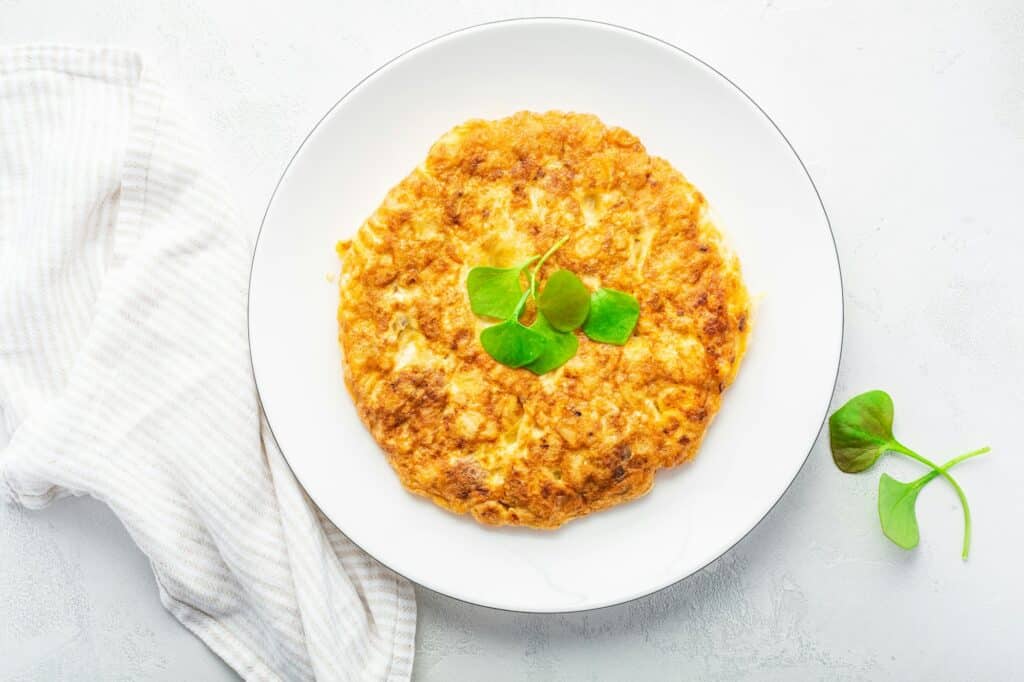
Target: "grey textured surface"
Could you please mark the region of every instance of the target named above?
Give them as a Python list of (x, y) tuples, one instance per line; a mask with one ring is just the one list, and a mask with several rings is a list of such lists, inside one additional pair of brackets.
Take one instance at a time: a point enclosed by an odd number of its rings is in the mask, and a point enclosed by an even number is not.
[[(974, 553), (967, 564), (959, 560), (960, 511), (950, 490), (931, 485), (919, 500), (923, 545), (905, 553), (880, 537), (874, 511), (876, 475), (842, 476), (832, 466), (822, 438), (792, 488), (763, 523), (731, 552), (692, 579), (637, 602), (588, 614), (535, 616), (488, 611), (421, 590), (416, 675), (418, 680), (825, 679), (1007, 679), (1020, 675), (1024, 585), (1019, 579), (1024, 467), (1013, 433), (1020, 419), (1024, 317), (1020, 300), (1021, 212), (1018, 199), (1024, 156), (1024, 10), (1018, 2), (834, 3), (822, 0), (767, 0), (763, 2), (470, 2), (409, 6), (402, 2), (292, 2), (261, 6), (244, 3), (0, 0), (0, 45), (31, 41), (117, 44), (137, 47), (189, 96), (193, 110), (214, 132), (246, 226), (254, 235), (268, 197), (293, 150), (326, 109), (360, 77), (406, 47), (457, 27), (495, 18), (539, 14), (589, 16), (635, 27), (680, 45), (716, 66), (750, 93), (784, 130), (807, 164), (829, 209), (844, 269), (847, 310), (846, 345), (836, 399), (873, 387), (887, 388), (896, 398), (899, 432), (908, 443), (939, 459), (988, 443), (995, 452), (959, 469), (976, 518)], [(0, 507), (0, 680), (232, 680), (233, 674), (161, 609), (147, 564), (112, 514), (92, 500), (66, 500), (39, 514)], [(913, 467), (891, 460), (884, 469), (909, 476)], [(762, 457), (785, 444), (766, 444)]]

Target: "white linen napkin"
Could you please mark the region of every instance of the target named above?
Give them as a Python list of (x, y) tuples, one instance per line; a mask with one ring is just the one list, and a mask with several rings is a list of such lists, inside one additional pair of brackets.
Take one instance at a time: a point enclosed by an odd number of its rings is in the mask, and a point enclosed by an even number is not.
[(12, 439), (0, 453), (0, 496), (34, 509), (63, 496), (88, 494), (109, 504), (150, 561), (164, 606), (242, 676), (249, 679), (407, 680), (412, 669), (415, 605), (410, 585), (366, 556), (325, 519), (301, 490), (262, 421), (249, 361), (246, 334), (246, 296), (250, 251), (202, 142), (135, 53), (120, 50), (31, 47), (0, 50), (0, 414)]

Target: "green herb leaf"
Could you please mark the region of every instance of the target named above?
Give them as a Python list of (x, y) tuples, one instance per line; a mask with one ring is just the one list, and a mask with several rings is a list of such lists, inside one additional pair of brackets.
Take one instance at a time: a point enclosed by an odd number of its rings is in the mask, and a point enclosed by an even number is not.
[(546, 337), (542, 334), (526, 327), (515, 320), (508, 321), (488, 327), (481, 332), (480, 339), (482, 346), (496, 361), (513, 368), (520, 367), (534, 361), (544, 349), (546, 342)]
[(467, 277), (467, 287), (472, 311), (477, 315), (502, 319), (512, 317), (522, 292), (520, 277), (522, 270), (535, 261), (535, 257), (517, 266), (506, 268), (501, 268), (482, 266), (471, 269)]
[(928, 467), (930, 471), (921, 478), (909, 483), (900, 482), (885, 474), (880, 478), (878, 507), (881, 526), (886, 536), (900, 546), (909, 549), (918, 545), (919, 533), (915, 509), (917, 496), (921, 489), (934, 478), (941, 476), (952, 486), (960, 501), (964, 518), (962, 557), (968, 558), (971, 536), (971, 515), (966, 495), (958, 483), (947, 471), (961, 461), (990, 452), (988, 446), (959, 456), (940, 466), (910, 449), (895, 439), (892, 432), (894, 409), (891, 397), (886, 392), (875, 390), (855, 396), (829, 418), (830, 444), (833, 458), (838, 468), (847, 473), (861, 472), (869, 468), (887, 451), (902, 454)]
[(537, 332), (545, 337), (546, 343), (540, 355), (533, 361), (524, 367), (529, 370), (539, 375), (556, 369), (564, 364), (574, 356), (578, 349), (578, 338), (573, 332), (561, 332), (554, 328), (542, 313), (538, 312), (537, 317), (530, 329)]
[[(639, 315), (639, 302), (630, 294), (609, 289), (602, 289), (591, 294), (578, 276), (567, 270), (558, 270), (549, 277), (541, 294), (537, 294), (538, 276), (545, 263), (567, 240), (565, 236), (549, 247), (541, 257), (535, 256), (515, 267), (501, 268), (482, 266), (471, 269), (467, 277), (467, 287), (472, 310), (477, 315), (496, 318), (504, 321), (482, 331), (480, 335), (481, 344), (494, 359), (510, 367), (526, 367), (538, 375), (559, 368), (577, 353), (579, 341), (573, 331), (582, 324), (584, 332), (594, 341), (623, 345), (634, 331)], [(530, 297), (537, 301), (537, 318), (529, 329), (518, 322), (519, 318)], [(522, 289), (520, 279), (524, 270), (535, 263), (534, 267), (526, 271), (528, 282), (526, 290)]]
[(829, 418), (830, 445), (834, 461), (838, 468), (847, 473), (855, 473), (868, 469), (888, 450), (905, 451), (892, 434), (894, 409), (891, 397), (883, 391), (875, 390), (855, 396)]
[(896, 544), (905, 549), (911, 549), (917, 546), (919, 539), (919, 530), (915, 508), (917, 498), (921, 489), (939, 473), (932, 471), (921, 478), (909, 483), (899, 481), (884, 473), (879, 480), (878, 497), (878, 511), (883, 533)]
[(581, 325), (587, 317), (590, 309), (590, 293), (581, 280), (572, 271), (561, 269), (549, 276), (543, 290), (537, 298), (537, 304), (540, 311), (554, 329), (564, 332), (572, 331)]
[(611, 289), (603, 288), (594, 292), (591, 296), (589, 315), (583, 325), (583, 331), (591, 340), (618, 345), (624, 345), (632, 334), (639, 317), (639, 304), (636, 298), (629, 294)]

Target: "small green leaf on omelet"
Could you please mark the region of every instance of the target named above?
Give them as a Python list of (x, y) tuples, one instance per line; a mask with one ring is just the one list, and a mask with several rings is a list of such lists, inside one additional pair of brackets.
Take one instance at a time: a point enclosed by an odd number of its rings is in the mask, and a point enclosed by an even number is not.
[(545, 345), (539, 356), (529, 364), (524, 367), (538, 375), (557, 369), (577, 354), (579, 341), (576, 335), (572, 332), (563, 332), (554, 328), (542, 313), (538, 312), (536, 319), (529, 329), (540, 333), (545, 339)]
[(554, 329), (563, 332), (569, 332), (579, 327), (587, 317), (590, 309), (590, 293), (580, 278), (569, 270), (561, 269), (549, 276), (543, 289), (537, 299), (537, 306)]
[(542, 352), (546, 343), (546, 339), (544, 335), (523, 325), (515, 320), (510, 320), (485, 328), (480, 335), (481, 344), (491, 357), (502, 364), (514, 368), (520, 367), (534, 361)]
[(523, 270), (537, 259), (534, 257), (519, 265), (506, 268), (483, 266), (475, 267), (470, 270), (467, 277), (467, 287), (472, 311), (477, 315), (501, 319), (506, 319), (512, 316), (522, 293), (520, 277)]
[(623, 346), (631, 336), (638, 321), (640, 308), (637, 299), (628, 293), (602, 287), (591, 295), (589, 315), (583, 325), (583, 331), (591, 340)]

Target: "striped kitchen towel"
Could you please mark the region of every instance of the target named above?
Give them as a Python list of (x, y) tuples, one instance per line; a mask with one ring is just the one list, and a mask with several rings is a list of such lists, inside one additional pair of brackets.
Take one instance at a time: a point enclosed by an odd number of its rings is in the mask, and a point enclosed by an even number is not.
[(62, 496), (88, 494), (110, 505), (150, 561), (164, 606), (246, 679), (405, 680), (411, 675), (416, 606), (410, 585), (360, 551), (323, 517), (300, 488), (261, 419), (246, 340), (246, 295), (250, 250), (204, 146), (137, 54), (122, 50), (31, 47), (0, 50), (0, 415), (11, 438), (0, 454), (0, 495), (28, 508), (39, 508)]

